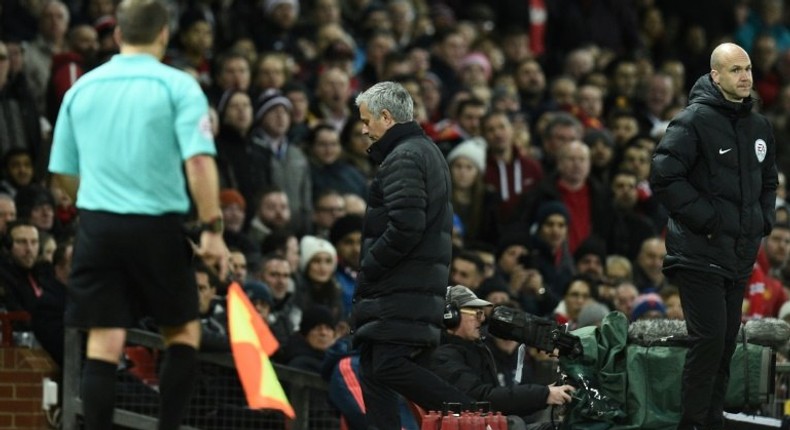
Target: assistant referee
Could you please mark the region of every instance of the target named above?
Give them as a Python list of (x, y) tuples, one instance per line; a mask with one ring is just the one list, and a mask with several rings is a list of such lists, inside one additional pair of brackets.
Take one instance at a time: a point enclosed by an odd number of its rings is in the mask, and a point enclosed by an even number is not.
[[(85, 429), (112, 429), (115, 374), (125, 342), (126, 330), (142, 315), (152, 316), (160, 327), (167, 347), (160, 375), (160, 410), (159, 429), (177, 429), (185, 412), (196, 374), (196, 353), (200, 340), (197, 293), (191, 261), (195, 253), (225, 276), (228, 252), (222, 237), (223, 226), (218, 196), (218, 180), (208, 103), (197, 82), (187, 74), (160, 63), (169, 41), (168, 12), (161, 0), (124, 0), (117, 9), (116, 39), (121, 44), (120, 54), (82, 77), (65, 96), (56, 125), (49, 168), (56, 184), (75, 199), (80, 212), (65, 320), (67, 326), (88, 329), (87, 359), (83, 369), (81, 395), (84, 405)], [(182, 226), (190, 204), (187, 188), (194, 201), (202, 228), (199, 245), (190, 245)]]

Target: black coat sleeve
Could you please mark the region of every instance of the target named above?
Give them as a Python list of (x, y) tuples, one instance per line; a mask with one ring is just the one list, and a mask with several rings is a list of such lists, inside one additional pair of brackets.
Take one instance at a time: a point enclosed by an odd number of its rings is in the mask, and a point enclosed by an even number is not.
[(690, 173), (695, 167), (698, 161), (699, 155), (698, 147), (701, 143), (693, 127), (694, 111), (685, 110), (671, 122), (664, 137), (657, 148), (652, 161), (650, 184), (657, 198), (669, 211), (671, 216), (685, 225), (697, 234), (707, 234), (717, 232), (720, 222), (717, 212), (709, 196), (703, 195), (689, 180)]

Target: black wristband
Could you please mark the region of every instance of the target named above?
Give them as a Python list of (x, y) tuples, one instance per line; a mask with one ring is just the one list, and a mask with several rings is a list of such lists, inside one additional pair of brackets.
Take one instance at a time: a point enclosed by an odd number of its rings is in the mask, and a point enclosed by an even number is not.
[(218, 216), (207, 222), (201, 222), (199, 225), (199, 230), (202, 232), (207, 231), (212, 233), (221, 234), (224, 229), (224, 222), (222, 216)]

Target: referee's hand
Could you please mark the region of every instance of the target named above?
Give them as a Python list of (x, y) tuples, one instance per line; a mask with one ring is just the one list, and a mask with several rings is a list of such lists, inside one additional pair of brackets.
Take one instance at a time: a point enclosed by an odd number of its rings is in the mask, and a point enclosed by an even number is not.
[(227, 276), (229, 267), (229, 251), (225, 243), (221, 233), (214, 233), (207, 231), (201, 233), (199, 246), (195, 246), (194, 253), (202, 259), (207, 266), (217, 271), (218, 279), (225, 280)]

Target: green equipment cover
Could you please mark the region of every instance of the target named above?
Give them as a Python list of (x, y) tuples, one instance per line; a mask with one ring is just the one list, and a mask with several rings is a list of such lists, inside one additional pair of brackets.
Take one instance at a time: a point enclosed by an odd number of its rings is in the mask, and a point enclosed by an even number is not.
[[(568, 382), (577, 387), (562, 423), (562, 429), (598, 430), (675, 429), (680, 417), (681, 380), (687, 348), (684, 341), (666, 338), (640, 344), (627, 342), (628, 324), (625, 315), (619, 312), (612, 312), (605, 317), (600, 328), (587, 327), (571, 332), (581, 339), (585, 354), (574, 360), (560, 356), (560, 367)], [(733, 356), (725, 405), (727, 409), (746, 410), (755, 409), (766, 402), (766, 383), (771, 377), (768, 365), (774, 357), (770, 348), (740, 341)]]

